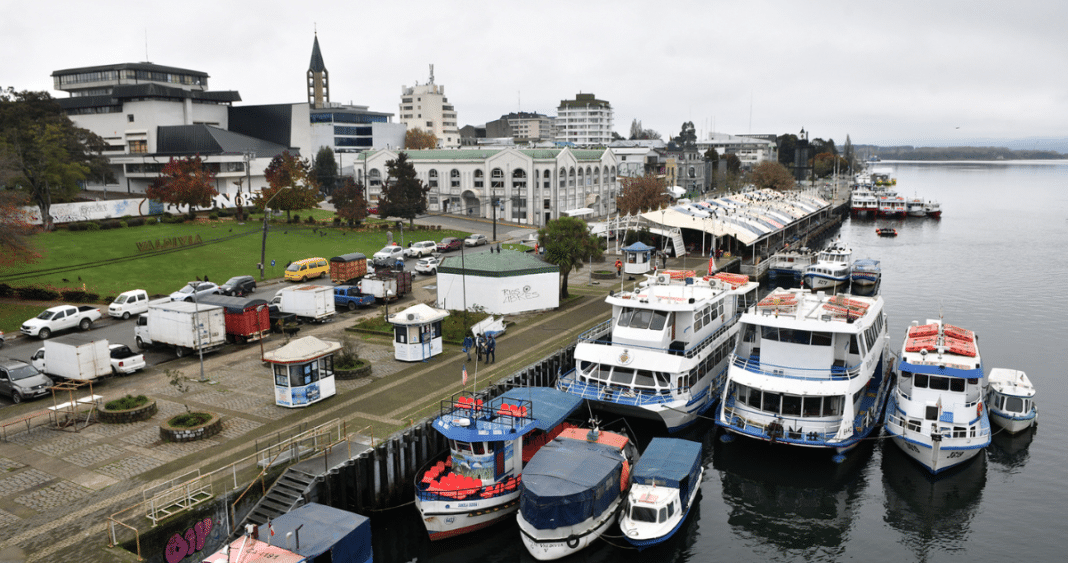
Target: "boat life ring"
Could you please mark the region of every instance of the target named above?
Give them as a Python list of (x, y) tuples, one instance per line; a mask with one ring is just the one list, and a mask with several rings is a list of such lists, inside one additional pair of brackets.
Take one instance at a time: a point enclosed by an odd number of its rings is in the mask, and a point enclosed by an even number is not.
[(579, 544), (579, 536), (572, 535), (567, 538), (566, 543), (567, 547), (571, 549), (576, 548)]

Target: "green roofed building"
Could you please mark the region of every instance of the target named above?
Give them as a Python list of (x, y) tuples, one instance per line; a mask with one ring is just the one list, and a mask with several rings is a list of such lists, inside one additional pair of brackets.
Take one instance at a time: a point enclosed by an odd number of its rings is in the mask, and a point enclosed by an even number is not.
[(471, 253), (446, 257), (438, 267), (436, 307), (451, 310), (478, 309), (497, 315), (551, 309), (559, 307), (559, 294), (560, 274), (558, 266), (544, 262), (531, 254), (507, 250), (496, 252)]

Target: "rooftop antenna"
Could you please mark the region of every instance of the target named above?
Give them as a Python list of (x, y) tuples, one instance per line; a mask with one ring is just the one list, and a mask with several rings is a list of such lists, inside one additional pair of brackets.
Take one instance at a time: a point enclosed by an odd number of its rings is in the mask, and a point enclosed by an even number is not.
[(750, 111), (749, 120), (749, 132), (751, 135), (752, 131), (752, 120), (753, 98), (753, 93), (751, 89)]
[(429, 84), (434, 84), (434, 66), (435, 65), (431, 64), (429, 65), (430, 69), (430, 73)]
[(145, 60), (146, 62), (150, 62), (149, 56), (148, 53), (148, 43), (147, 28), (144, 29), (145, 41)]

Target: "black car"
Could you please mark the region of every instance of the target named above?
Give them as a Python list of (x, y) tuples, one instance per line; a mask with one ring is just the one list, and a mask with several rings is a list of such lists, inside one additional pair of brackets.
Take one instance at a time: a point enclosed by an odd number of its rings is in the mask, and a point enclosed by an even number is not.
[(256, 280), (251, 276), (236, 276), (231, 278), (224, 284), (219, 287), (223, 295), (232, 296), (243, 297), (252, 293), (256, 288)]

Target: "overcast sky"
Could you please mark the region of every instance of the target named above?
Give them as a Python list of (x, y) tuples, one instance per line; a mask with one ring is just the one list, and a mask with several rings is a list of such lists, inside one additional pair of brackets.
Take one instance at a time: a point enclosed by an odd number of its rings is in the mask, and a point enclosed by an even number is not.
[(331, 99), (397, 115), (401, 88), (429, 81), (429, 64), (457, 112), (459, 126), (482, 124), (518, 110), (554, 115), (559, 102), (584, 91), (612, 103), (616, 131), (627, 137), (633, 118), (666, 137), (678, 134), (682, 122), (693, 121), (702, 137), (712, 130), (734, 134), (798, 132), (802, 127), (816, 137), (843, 142), (848, 133), (854, 144), (944, 144), (979, 138), (1064, 137), (1068, 132), (1068, 2), (795, 1), (566, 1), (277, 1), (93, 2), (0, 0), (0, 86), (63, 93), (52, 90), (52, 71), (94, 65), (144, 61), (207, 72), (212, 90), (238, 90), (245, 104), (290, 103), (306, 100), (305, 78), (316, 28), (331, 83)]

